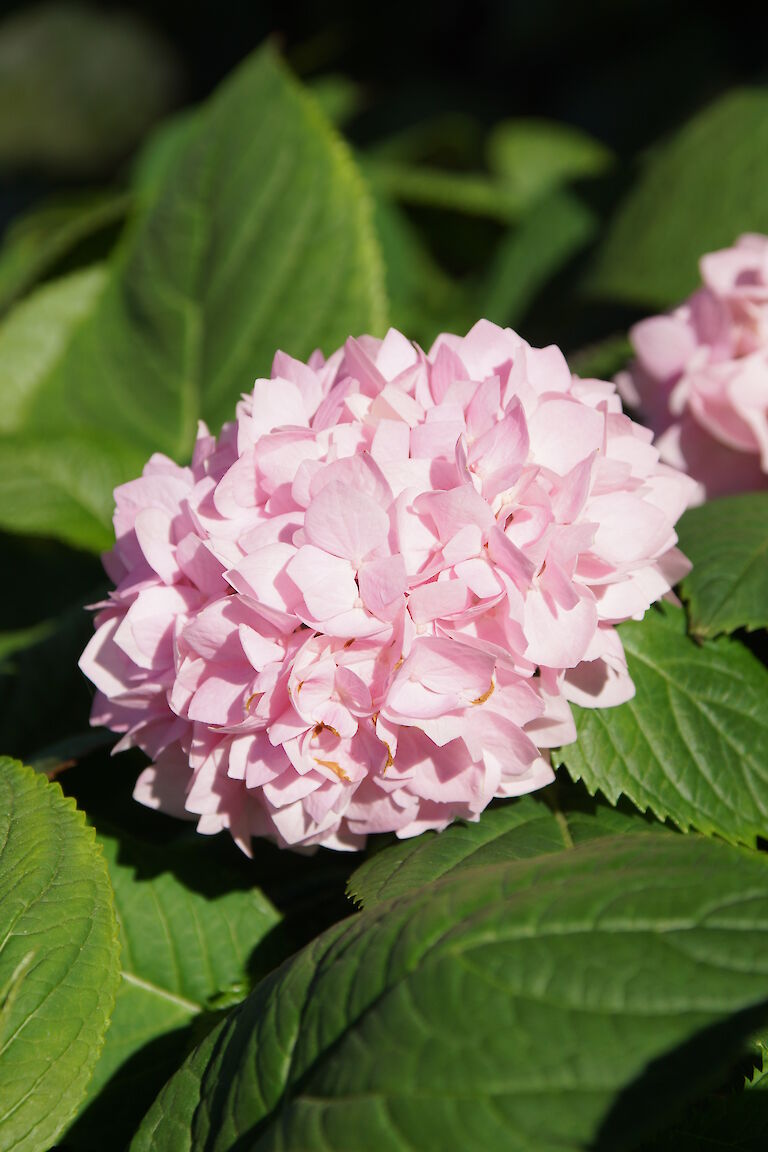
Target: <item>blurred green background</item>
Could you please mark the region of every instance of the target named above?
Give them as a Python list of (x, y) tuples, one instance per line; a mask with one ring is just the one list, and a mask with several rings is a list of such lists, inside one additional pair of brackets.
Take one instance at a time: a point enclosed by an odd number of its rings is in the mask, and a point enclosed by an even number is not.
[[(741, 6), (676, 0), (541, 0), (536, 5), (518, 0), (363, 5), (337, 0), (283, 3), (176, 3), (166, 0), (121, 5), (6, 4), (0, 30), (0, 230), (13, 239), (19, 216), (42, 200), (49, 214), (33, 223), (48, 234), (65, 219), (70, 228), (38, 263), (35, 279), (60, 273), (102, 255), (117, 236), (126, 205), (102, 192), (126, 187), (139, 144), (163, 117), (205, 99), (228, 73), (261, 42), (269, 37), (355, 147), (379, 201), (379, 227), (390, 253), (391, 320), (425, 342), (444, 326), (465, 327), (479, 314), (522, 327), (532, 341), (559, 341), (570, 351), (624, 329), (645, 301), (626, 292), (604, 299), (584, 291), (585, 273), (611, 219), (650, 153), (701, 109), (735, 88), (764, 82), (768, 65), (768, 13), (758, 7), (748, 17)], [(0, 304), (7, 304), (34, 274), (0, 259)], [(74, 223), (73, 205), (92, 209)]]

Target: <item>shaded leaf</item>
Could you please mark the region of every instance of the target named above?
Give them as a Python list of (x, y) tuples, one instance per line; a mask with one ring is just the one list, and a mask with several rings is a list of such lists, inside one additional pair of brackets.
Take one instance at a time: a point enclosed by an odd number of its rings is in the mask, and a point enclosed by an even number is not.
[(597, 223), (595, 216), (575, 196), (564, 191), (556, 191), (532, 207), (517, 227), (510, 229), (498, 246), (481, 294), (479, 314), (503, 326), (514, 326), (519, 323), (539, 292), (551, 277), (563, 268), (573, 256), (587, 245), (595, 234)]
[(21, 645), (22, 636), (16, 635), (17, 647), (0, 665), (0, 746), (35, 765), (39, 757), (47, 755), (46, 747), (79, 736), (87, 727), (92, 691), (77, 667), (77, 661), (92, 632), (92, 620), (82, 606), (78, 605), (60, 616), (28, 631), (25, 645)]
[[(768, 1085), (768, 1076), (764, 1068), (758, 1068), (742, 1087), (732, 1090), (723, 1090), (701, 1101), (666, 1131), (642, 1146), (641, 1152), (699, 1152), (703, 1149), (712, 1149), (721, 1152), (758, 1152), (765, 1147), (768, 1140), (768, 1096), (764, 1093)], [(765, 1048), (759, 1049), (765, 1060)]]
[(445, 331), (468, 331), (475, 319), (469, 295), (440, 268), (426, 248), (419, 234), (398, 206), (381, 194), (375, 197), (375, 225), (383, 256), (387, 294), (390, 303), (391, 323), (427, 350), (439, 333)]

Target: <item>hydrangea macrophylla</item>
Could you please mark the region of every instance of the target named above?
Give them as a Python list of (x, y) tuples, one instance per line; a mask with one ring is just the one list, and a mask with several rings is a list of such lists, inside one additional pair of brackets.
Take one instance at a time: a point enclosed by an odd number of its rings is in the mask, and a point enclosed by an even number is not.
[(674, 523), (690, 499), (691, 481), (661, 463), (649, 432), (624, 416), (614, 384), (573, 378), (558, 348), (533, 349), (514, 333), (480, 321), (465, 338), (441, 335), (427, 356), (394, 330), (384, 340), (352, 339), (326, 361), (316, 353), (306, 365), (278, 352), (270, 381), (259, 379), (217, 441), (202, 427), (190, 468), (153, 456), (140, 478), (116, 490), (116, 548), (106, 561), (117, 588), (99, 609), (96, 632), (80, 663), (98, 689), (92, 720), (124, 734), (118, 746), (138, 745), (153, 759), (136, 784), (142, 802), (197, 819), (203, 833), (226, 827), (247, 851), (251, 835), (266, 835), (283, 845), (357, 848), (372, 831), (408, 836), (480, 814), (492, 798), (533, 791), (553, 779), (545, 749), (575, 738), (569, 700), (587, 706), (615, 706), (634, 693), (614, 623), (641, 614), (688, 570), (676, 546)]
[(617, 380), (625, 402), (637, 406), (657, 435), (662, 460), (689, 473), (698, 483), (694, 501), (768, 486), (768, 236), (743, 235), (733, 247), (706, 255), (701, 262), (702, 287), (672, 313), (650, 318), (635, 325), (630, 334), (637, 359)]

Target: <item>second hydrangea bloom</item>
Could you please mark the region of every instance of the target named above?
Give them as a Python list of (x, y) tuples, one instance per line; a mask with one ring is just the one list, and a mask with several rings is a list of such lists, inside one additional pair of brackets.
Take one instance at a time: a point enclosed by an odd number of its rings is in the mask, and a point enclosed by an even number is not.
[(688, 472), (697, 482), (695, 501), (768, 487), (768, 237), (753, 234), (742, 236), (734, 247), (711, 253), (701, 260), (702, 287), (670, 314), (652, 317), (634, 326), (631, 335), (637, 359), (617, 381), (627, 403), (637, 406), (656, 434), (663, 460)]
[(533, 349), (512, 332), (481, 321), (466, 337), (440, 336), (427, 356), (394, 330), (383, 340), (351, 340), (326, 362), (316, 353), (307, 365), (278, 353), (270, 380), (259, 380), (217, 440), (202, 427), (190, 468), (154, 456), (139, 479), (116, 490), (116, 547), (106, 562), (117, 587), (101, 610), (81, 665), (98, 689), (92, 718), (145, 750), (153, 761), (138, 780), (137, 799), (195, 819), (203, 833), (226, 827), (246, 850), (252, 835), (266, 835), (282, 844), (357, 848), (369, 832), (394, 831), (403, 837), (445, 825), (458, 816), (475, 819), (492, 798), (534, 790), (553, 778), (545, 749), (574, 739), (570, 700), (589, 707), (620, 704), (634, 692), (614, 623), (641, 614), (688, 570), (676, 546), (674, 524), (691, 496), (691, 481), (660, 463), (650, 433), (624, 415), (613, 384), (574, 378), (557, 348)]

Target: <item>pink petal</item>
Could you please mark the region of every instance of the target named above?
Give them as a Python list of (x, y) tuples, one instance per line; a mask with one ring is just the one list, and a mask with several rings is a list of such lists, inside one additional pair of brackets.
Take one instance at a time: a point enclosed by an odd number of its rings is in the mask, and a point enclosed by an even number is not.
[(476, 525), (486, 533), (495, 523), (493, 514), (487, 503), (470, 484), (445, 491), (425, 493), (417, 497), (413, 504), (414, 509), (419, 516), (429, 517), (434, 524), (439, 540), (448, 542), (458, 530), (468, 525)]
[(603, 447), (604, 416), (573, 399), (563, 398), (544, 399), (528, 421), (528, 433), (530, 438), (531, 454), (536, 463), (564, 476), (583, 460)]
[(532, 589), (526, 597), (524, 630), (529, 643), (524, 654), (532, 662), (554, 668), (572, 667), (582, 659), (597, 625), (597, 610), (593, 597), (585, 592), (571, 609), (564, 609), (537, 589)]
[(402, 606), (402, 597), (408, 587), (408, 579), (402, 555), (395, 555), (364, 563), (358, 574), (360, 596), (366, 609), (381, 620), (392, 620)]
[(345, 558), (358, 567), (369, 554), (387, 540), (390, 526), (389, 517), (382, 507), (365, 494), (334, 480), (327, 484), (312, 501), (306, 512), (304, 527), (306, 538), (309, 543), (335, 556)]
[(318, 621), (327, 620), (355, 607), (359, 598), (359, 591), (355, 579), (354, 567), (350, 562), (312, 545), (305, 545), (297, 551), (287, 566), (287, 573), (301, 593), (310, 615)]

